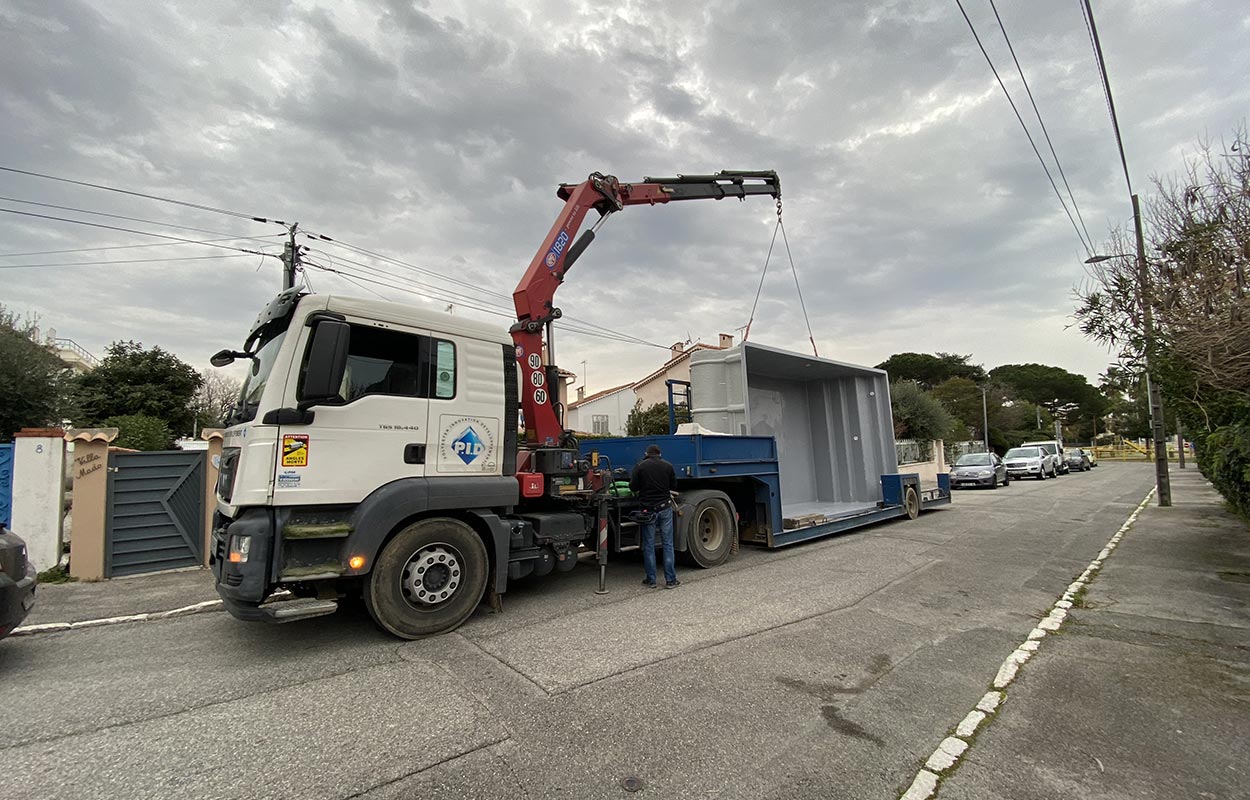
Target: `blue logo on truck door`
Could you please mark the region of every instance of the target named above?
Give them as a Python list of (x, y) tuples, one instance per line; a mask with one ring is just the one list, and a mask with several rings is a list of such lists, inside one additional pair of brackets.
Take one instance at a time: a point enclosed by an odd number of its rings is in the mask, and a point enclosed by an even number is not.
[(452, 452), (462, 460), (466, 465), (471, 463), (485, 452), (486, 446), (471, 425), (463, 434), (452, 442)]

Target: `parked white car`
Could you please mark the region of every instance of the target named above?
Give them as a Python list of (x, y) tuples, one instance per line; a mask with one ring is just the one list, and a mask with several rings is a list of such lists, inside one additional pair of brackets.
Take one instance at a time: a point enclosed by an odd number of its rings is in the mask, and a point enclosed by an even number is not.
[(1054, 456), (1057, 472), (1056, 474), (1067, 474), (1069, 470), (1067, 463), (1065, 449), (1061, 441), (1055, 440), (1042, 440), (1038, 441), (1031, 441), (1022, 443), (1021, 447), (1039, 447)]
[(1055, 477), (1058, 473), (1058, 467), (1055, 455), (1038, 446), (1022, 446), (1010, 449), (1003, 457), (1009, 478), (1019, 478), (1030, 477), (1043, 480), (1049, 477)]

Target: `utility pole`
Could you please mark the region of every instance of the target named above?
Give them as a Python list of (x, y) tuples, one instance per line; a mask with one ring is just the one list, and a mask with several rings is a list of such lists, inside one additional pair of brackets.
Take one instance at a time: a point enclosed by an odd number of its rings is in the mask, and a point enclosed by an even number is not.
[(1181, 421), (1178, 416), (1177, 423), (1177, 430), (1176, 434), (1177, 440), (1178, 462), (1178, 468), (1182, 470), (1186, 468), (1185, 463), (1185, 443), (1183, 435), (1183, 429)]
[(1152, 377), (1152, 368), (1154, 344), (1154, 330), (1151, 287), (1145, 251), (1143, 226), (1138, 195), (1132, 194), (1132, 203), (1136, 240), (1136, 254), (1142, 321), (1147, 388), (1154, 453), (1158, 505), (1163, 508), (1172, 506), (1166, 435), (1164, 427), (1163, 408), (1159, 387)]
[(300, 265), (299, 260), (299, 251), (296, 242), (296, 235), (299, 223), (293, 223), (288, 226), (289, 239), (284, 245), (284, 249), (282, 257), (283, 267), (283, 290), (294, 288), (296, 275)]
[(986, 454), (990, 453), (988, 433), (987, 387), (983, 386), (981, 388), (983, 403), (983, 435)]

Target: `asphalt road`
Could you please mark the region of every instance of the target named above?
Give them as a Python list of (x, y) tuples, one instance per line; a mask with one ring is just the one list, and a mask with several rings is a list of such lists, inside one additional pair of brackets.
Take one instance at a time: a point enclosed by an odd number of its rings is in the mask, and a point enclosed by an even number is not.
[(1000, 664), (1144, 497), (1154, 481), (1150, 466), (1106, 464), (1091, 472), (990, 491), (963, 491), (944, 509), (775, 553), (748, 549), (719, 570), (679, 572), (684, 584), (674, 591), (644, 589), (639, 560), (619, 560), (610, 568), (610, 595), (593, 595), (598, 573), (590, 564), (516, 588), (505, 597), (503, 615), (481, 611), (457, 633), (405, 644), (382, 635), (360, 611), (276, 627), (239, 623), (221, 612), (158, 622), (21, 637), (0, 643), (0, 739), (4, 795), (11, 798), (254, 798), (627, 797), (621, 781), (637, 777), (650, 797), (794, 798), (803, 797), (897, 798), (941, 739), (982, 696)]

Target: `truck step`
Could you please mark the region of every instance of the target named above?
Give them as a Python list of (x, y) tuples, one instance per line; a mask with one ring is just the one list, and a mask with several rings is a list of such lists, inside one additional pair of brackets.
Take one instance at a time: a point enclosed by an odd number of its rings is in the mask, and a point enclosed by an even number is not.
[(301, 598), (299, 599), (278, 601), (260, 606), (259, 609), (270, 622), (281, 623), (321, 616), (334, 613), (338, 608), (338, 601), (330, 599)]

